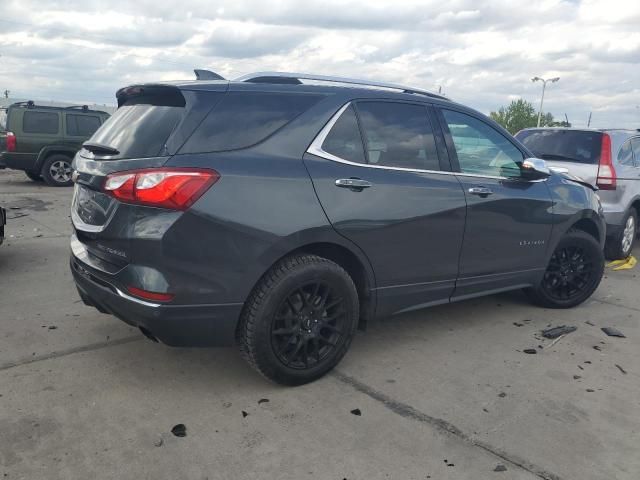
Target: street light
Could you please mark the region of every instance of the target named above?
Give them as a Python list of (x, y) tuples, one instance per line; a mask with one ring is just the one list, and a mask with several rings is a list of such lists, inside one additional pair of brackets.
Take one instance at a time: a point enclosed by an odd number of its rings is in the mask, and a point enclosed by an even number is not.
[(544, 79), (536, 76), (531, 79), (532, 82), (542, 81), (543, 85), (542, 95), (541, 99), (539, 112), (537, 124), (537, 127), (540, 127), (540, 124), (545, 92), (547, 82), (555, 83), (555, 82), (559, 81), (560, 77), (556, 77), (548, 79)]

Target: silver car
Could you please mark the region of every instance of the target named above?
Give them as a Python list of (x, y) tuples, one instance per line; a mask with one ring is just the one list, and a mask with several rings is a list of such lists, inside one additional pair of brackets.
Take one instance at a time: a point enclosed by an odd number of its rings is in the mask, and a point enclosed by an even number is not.
[(638, 233), (638, 218), (640, 214), (640, 130), (556, 128), (525, 128), (515, 136), (538, 157), (547, 160), (550, 167), (565, 168), (572, 174), (598, 187), (607, 225), (607, 240), (604, 254), (611, 260), (626, 258), (630, 255)]

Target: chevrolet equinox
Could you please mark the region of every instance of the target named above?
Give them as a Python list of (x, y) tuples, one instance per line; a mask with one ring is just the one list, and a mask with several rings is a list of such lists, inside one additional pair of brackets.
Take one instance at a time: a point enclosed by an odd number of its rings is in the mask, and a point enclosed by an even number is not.
[(134, 85), (117, 91), (118, 109), (75, 154), (70, 265), (82, 300), (102, 312), (113, 314), (155, 340), (174, 346), (218, 346), (236, 343), (245, 359), (265, 377), (281, 384), (298, 385), (317, 379), (334, 367), (347, 352), (356, 330), (373, 319), (503, 291), (524, 289), (533, 302), (548, 308), (569, 308), (584, 302), (600, 284), (604, 265), (602, 249), (606, 232), (599, 198), (588, 184), (550, 168), (488, 117), (439, 95), (399, 85), (332, 77), (266, 72), (234, 79)]

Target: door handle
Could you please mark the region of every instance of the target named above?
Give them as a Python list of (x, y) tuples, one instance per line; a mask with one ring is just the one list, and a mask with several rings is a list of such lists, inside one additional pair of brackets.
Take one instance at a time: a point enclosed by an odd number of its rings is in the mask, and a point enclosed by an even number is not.
[(343, 188), (348, 188), (354, 191), (362, 191), (363, 189), (372, 187), (372, 184), (368, 181), (357, 178), (347, 178), (345, 179), (337, 179), (335, 182), (335, 186)]
[(485, 198), (493, 194), (492, 190), (486, 187), (471, 187), (473, 188), (469, 188), (468, 192), (473, 195), (477, 195), (483, 198)]

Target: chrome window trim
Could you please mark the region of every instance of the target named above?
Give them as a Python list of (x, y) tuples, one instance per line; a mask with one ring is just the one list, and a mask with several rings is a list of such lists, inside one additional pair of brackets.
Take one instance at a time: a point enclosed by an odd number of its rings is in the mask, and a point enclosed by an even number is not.
[(411, 169), (407, 168), (366, 164), (354, 162), (341, 158), (323, 150), (322, 146), (326, 138), (333, 127), (342, 114), (348, 109), (353, 102), (349, 101), (339, 109), (321, 130), (307, 149), (307, 153), (332, 161), (345, 164), (359, 167), (385, 170), (435, 174), (460, 176), (501, 180), (513, 180), (513, 178), (499, 176), (495, 176), (457, 172), (439, 171), (423, 169)]

